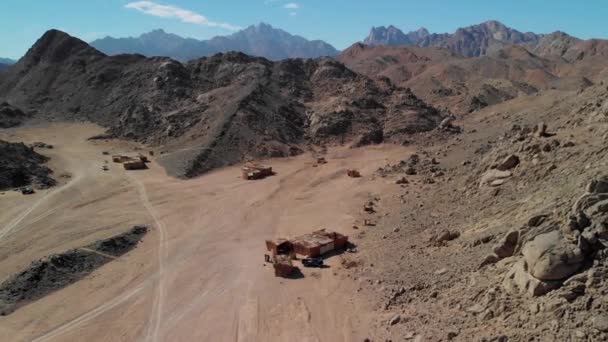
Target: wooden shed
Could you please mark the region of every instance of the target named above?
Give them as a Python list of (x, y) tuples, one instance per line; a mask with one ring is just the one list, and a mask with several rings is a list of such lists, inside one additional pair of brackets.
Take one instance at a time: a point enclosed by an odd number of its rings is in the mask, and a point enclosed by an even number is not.
[(345, 247), (348, 241), (348, 237), (340, 233), (328, 231), (324, 229), (298, 237), (291, 240), (295, 251), (298, 254), (310, 257), (317, 257), (331, 251)]
[(266, 244), (267, 250), (273, 254), (273, 255), (284, 254), (290, 254), (294, 249), (293, 245), (289, 240), (285, 239), (277, 239), (273, 240), (266, 240)]

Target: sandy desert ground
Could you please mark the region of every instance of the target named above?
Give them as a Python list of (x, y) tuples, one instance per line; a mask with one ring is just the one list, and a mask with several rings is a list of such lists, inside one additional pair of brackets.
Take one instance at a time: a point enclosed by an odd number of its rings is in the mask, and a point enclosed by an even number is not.
[[(11, 141), (42, 141), (54, 145), (55, 149), (45, 150), (60, 185), (28, 197), (16, 192), (6, 192), (0, 196), (0, 275), (2, 280), (28, 266), (31, 261), (125, 231), (135, 224), (148, 224), (151, 230), (135, 250), (98, 269), (85, 279), (20, 308), (10, 316), (0, 317), (0, 334), (12, 341), (286, 341), (351, 341), (365, 338), (372, 317), (368, 302), (352, 296), (357, 286), (340, 266), (340, 255), (328, 259), (329, 269), (302, 269), (305, 277), (298, 279), (274, 278), (271, 265), (264, 265), (265, 238), (291, 237), (324, 227), (354, 236), (352, 225), (370, 191), (381, 192), (395, 184), (365, 176), (390, 161), (403, 159), (411, 151), (399, 146), (378, 146), (362, 149), (329, 149), (327, 164), (314, 168), (311, 154), (270, 162), (278, 174), (262, 181), (241, 180), (238, 166), (220, 170), (192, 180), (180, 180), (167, 176), (154, 159), (164, 157), (157, 153), (146, 171), (126, 171), (101, 152), (136, 154), (137, 144), (116, 141), (85, 141), (102, 130), (97, 126), (81, 124), (55, 124), (2, 132), (0, 138)], [(346, 169), (352, 167), (360, 169), (364, 178), (355, 179), (344, 176)], [(109, 165), (110, 171), (102, 171), (102, 165)], [(69, 173), (70, 178), (58, 177)]]

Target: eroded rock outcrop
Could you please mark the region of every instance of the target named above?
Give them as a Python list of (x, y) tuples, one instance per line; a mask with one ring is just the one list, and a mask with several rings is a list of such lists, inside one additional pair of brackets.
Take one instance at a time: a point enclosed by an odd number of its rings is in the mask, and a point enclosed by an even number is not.
[[(602, 177), (591, 182), (587, 187), (587, 192), (576, 200), (568, 217), (563, 220), (566, 224), (560, 224), (555, 221), (546, 221), (546, 215), (536, 216), (530, 220), (530, 224), (524, 228), (524, 234), (518, 243), (521, 247), (521, 254), (516, 256), (519, 260), (514, 264), (506, 275), (503, 284), (508, 291), (526, 293), (535, 296), (542, 295), (565, 284), (569, 286), (577, 281), (572, 280), (579, 275), (581, 271), (588, 269), (595, 275), (595, 268), (601, 266), (608, 258), (608, 191), (608, 178)], [(508, 233), (504, 240), (494, 251), (502, 256), (493, 261), (510, 255), (512, 243), (506, 244)], [(575, 293), (579, 288), (574, 288), (569, 293)]]

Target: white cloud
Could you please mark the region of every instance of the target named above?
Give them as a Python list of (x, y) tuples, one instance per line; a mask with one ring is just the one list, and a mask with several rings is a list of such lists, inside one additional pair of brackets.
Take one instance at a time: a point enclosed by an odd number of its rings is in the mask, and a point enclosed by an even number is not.
[(296, 3), (295, 3), (291, 2), (293, 3), (288, 3), (283, 6), (284, 8), (289, 9), (298, 9), (299, 7), (300, 6)]
[(189, 23), (204, 26), (217, 27), (232, 31), (240, 30), (240, 27), (225, 23), (211, 21), (202, 15), (192, 11), (169, 5), (163, 5), (150, 1), (137, 1), (135, 2), (131, 2), (125, 5), (125, 8), (134, 9), (142, 13), (158, 17), (165, 18), (177, 19), (185, 23)]

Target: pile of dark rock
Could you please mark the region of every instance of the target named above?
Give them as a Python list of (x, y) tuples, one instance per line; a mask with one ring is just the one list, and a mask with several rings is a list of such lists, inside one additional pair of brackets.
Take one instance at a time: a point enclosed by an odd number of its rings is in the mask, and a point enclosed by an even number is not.
[[(410, 176), (419, 175), (423, 177), (423, 182), (429, 184), (434, 182), (433, 178), (441, 177), (445, 175), (445, 170), (441, 167), (439, 162), (434, 158), (426, 158), (422, 159), (418, 154), (412, 154), (407, 160), (403, 160), (396, 164), (389, 164), (376, 170), (376, 175), (382, 177), (386, 177), (390, 175), (403, 174)], [(401, 178), (397, 184), (404, 184), (408, 183)]]
[(54, 179), (50, 177), (52, 170), (42, 164), (48, 161), (48, 158), (35, 152), (32, 147), (29, 147), (22, 143), (13, 143), (0, 140), (0, 189), (17, 188), (32, 185), (41, 189), (47, 188), (52, 186), (56, 183)]
[(148, 231), (146, 226), (137, 225), (128, 231), (110, 238), (98, 241), (81, 249), (70, 250), (63, 253), (48, 256), (33, 262), (24, 270), (12, 276), (0, 285), (0, 316), (8, 315), (15, 311), (18, 307), (43, 297), (48, 294), (71, 284), (85, 277), (101, 266), (113, 260), (113, 257), (117, 257), (125, 254), (134, 248)]
[(19, 125), (29, 117), (29, 115), (23, 112), (23, 111), (7, 102), (0, 102), (0, 128), (9, 128), (14, 127)]

